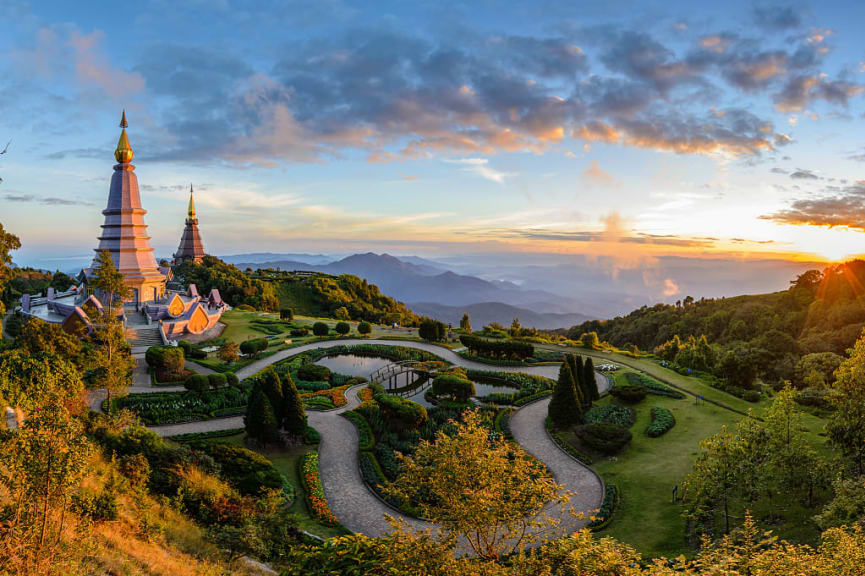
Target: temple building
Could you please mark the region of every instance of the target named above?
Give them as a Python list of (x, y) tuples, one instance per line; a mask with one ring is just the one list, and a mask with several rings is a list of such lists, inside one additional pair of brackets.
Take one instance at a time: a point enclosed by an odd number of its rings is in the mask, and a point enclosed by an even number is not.
[[(144, 347), (192, 335), (201, 335), (215, 325), (224, 311), (230, 309), (215, 288), (206, 297), (199, 294), (194, 283), (181, 290), (167, 290), (166, 285), (172, 278), (172, 268), (158, 266), (151, 247), (140, 198), (137, 178), (132, 164), (133, 154), (126, 131), (128, 126), (124, 111), (120, 126), (122, 130), (115, 153), (116, 164), (112, 175), (106, 209), (102, 211), (104, 221), (96, 252), (108, 251), (118, 271), (123, 275), (124, 283), (132, 289), (132, 295), (126, 305), (114, 307), (114, 312), (135, 335), (132, 344)], [(94, 259), (93, 264), (78, 275), (78, 284), (61, 293), (49, 288), (46, 295), (23, 295), (16, 311), (24, 317), (59, 324), (68, 332), (90, 331), (105, 313), (99, 292), (92, 287), (98, 268), (98, 260)], [(186, 225), (176, 257), (178, 262), (189, 259), (200, 261), (204, 253), (198, 229), (191, 186)]]
[(187, 216), (184, 229), (177, 252), (174, 255), (175, 263), (179, 264), (190, 259), (195, 262), (200, 262), (205, 254), (198, 227), (198, 220), (196, 216), (193, 194), (193, 188), (190, 183), (190, 193)]
[[(131, 301), (138, 309), (142, 303), (157, 301), (165, 296), (167, 270), (160, 269), (154, 256), (144, 219), (146, 213), (141, 204), (137, 177), (134, 172), (135, 166), (131, 164), (134, 155), (126, 131), (127, 123), (124, 110), (120, 126), (122, 130), (115, 153), (116, 163), (111, 181), (107, 206), (102, 212), (105, 217), (96, 253), (108, 250), (116, 267), (124, 277), (124, 282), (132, 291)], [(95, 258), (90, 268), (83, 270), (84, 283), (93, 276), (97, 263)]]

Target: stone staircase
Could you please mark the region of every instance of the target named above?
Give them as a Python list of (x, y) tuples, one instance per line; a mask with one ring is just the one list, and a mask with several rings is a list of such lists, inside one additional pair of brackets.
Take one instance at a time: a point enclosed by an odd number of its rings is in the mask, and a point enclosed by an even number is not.
[(144, 315), (136, 310), (132, 309), (126, 309), (127, 323), (127, 332), (130, 344), (135, 349), (145, 349), (151, 346), (163, 345), (163, 343), (157, 323), (148, 324)]

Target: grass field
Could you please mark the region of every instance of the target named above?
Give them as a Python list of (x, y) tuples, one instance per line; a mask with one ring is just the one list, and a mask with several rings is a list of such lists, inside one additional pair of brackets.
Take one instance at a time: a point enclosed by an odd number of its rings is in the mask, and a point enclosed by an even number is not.
[[(680, 491), (682, 481), (692, 469), (701, 440), (720, 431), (723, 425), (732, 430), (743, 417), (733, 412), (688, 396), (684, 400), (650, 395), (635, 407), (637, 418), (631, 430), (633, 437), (632, 443), (614, 458), (597, 456), (593, 467), (604, 479), (617, 485), (620, 490), (621, 502), (613, 523), (601, 533), (613, 536), (633, 546), (646, 557), (664, 556), (669, 557), (691, 553), (684, 540), (685, 524), (681, 516), (682, 507), (672, 502), (673, 488), (678, 484)], [(815, 542), (820, 532), (810, 519), (818, 510), (805, 508), (794, 501), (783, 514), (786, 521), (776, 526), (763, 526), (775, 530), (778, 535), (802, 542)], [(653, 406), (665, 407), (672, 412), (676, 420), (675, 426), (660, 438), (650, 438), (644, 433), (651, 420), (650, 411)], [(812, 445), (819, 450), (825, 450), (825, 439), (819, 435), (823, 422), (815, 417), (806, 414), (805, 421)], [(654, 365), (662, 378), (683, 386), (702, 390), (703, 383)], [(769, 401), (753, 405), (723, 393), (719, 399), (738, 408), (742, 404), (762, 414)], [(563, 434), (569, 442), (586, 451), (572, 431)], [(768, 513), (759, 507), (753, 511), (758, 521)], [(602, 405), (615, 401), (610, 397), (606, 397), (595, 404)], [(736, 522), (742, 521), (742, 506), (736, 513)], [(617, 382), (623, 379), (624, 369), (615, 374)]]
[[(297, 524), (300, 529), (324, 538), (328, 538), (346, 534), (345, 530), (337, 527), (325, 526), (319, 523), (310, 516), (304, 496), (298, 469), (298, 463), (301, 456), (307, 452), (316, 450), (316, 446), (304, 445), (295, 447), (282, 449), (254, 449), (270, 460), (278, 471), (286, 477), (295, 488), (295, 499), (291, 509), (297, 520)], [(245, 432), (231, 436), (209, 440), (208, 442), (228, 444), (249, 448), (243, 441)]]

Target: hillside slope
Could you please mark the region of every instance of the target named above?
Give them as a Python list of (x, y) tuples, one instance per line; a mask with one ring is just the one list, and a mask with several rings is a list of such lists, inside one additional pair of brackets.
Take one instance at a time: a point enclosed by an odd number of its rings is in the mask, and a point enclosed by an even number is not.
[(468, 313), (474, 326), (481, 327), (494, 322), (508, 326), (514, 318), (518, 317), (522, 326), (540, 329), (553, 329), (560, 328), (590, 319), (586, 315), (575, 313), (570, 314), (537, 312), (526, 308), (517, 307), (499, 302), (487, 302), (458, 306), (450, 306), (429, 302), (408, 303), (408, 305), (415, 313), (434, 318), (443, 322), (458, 325), (463, 313)]

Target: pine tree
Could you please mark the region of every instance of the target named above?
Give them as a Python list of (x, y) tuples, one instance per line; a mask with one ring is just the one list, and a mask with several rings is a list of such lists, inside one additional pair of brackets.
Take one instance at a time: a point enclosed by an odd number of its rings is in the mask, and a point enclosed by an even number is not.
[(283, 386), (280, 378), (271, 365), (262, 374), (259, 381), (262, 392), (266, 395), (274, 411), (277, 422), (281, 422), (283, 418)]
[(287, 372), (283, 378), (282, 389), (282, 395), (283, 401), (282, 410), (283, 418), (281, 422), (284, 430), (289, 434), (296, 437), (301, 437), (305, 433), (306, 425), (306, 417), (305, 412), (301, 398), (289, 372)]
[(578, 404), (584, 408), (591, 404), (591, 397), (586, 393), (583, 375), (583, 362), (581, 356), (574, 354), (567, 354), (566, 359), (570, 365), (571, 371), (574, 378), (576, 388)]
[(277, 442), (280, 437), (274, 410), (267, 396), (260, 387), (257, 386), (253, 389), (244, 420), (244, 423), (247, 435), (261, 444), (268, 444)]
[(595, 373), (593, 361), (590, 357), (587, 357), (584, 366), (584, 376), (583, 380), (586, 400), (590, 403), (600, 398)]
[(104, 299), (107, 298), (107, 307), (109, 315), (113, 315), (113, 307), (115, 299), (123, 300), (132, 296), (132, 290), (124, 282), (124, 275), (118, 271), (114, 263), (110, 252), (106, 250), (100, 250), (97, 255), (94, 275), (91, 281), (93, 287), (100, 291), (100, 297)]
[(567, 360), (561, 364), (558, 381), (553, 390), (553, 394), (549, 406), (548, 413), (554, 425), (561, 428), (582, 421), (582, 411), (578, 399), (575, 381), (571, 368), (571, 361)]

